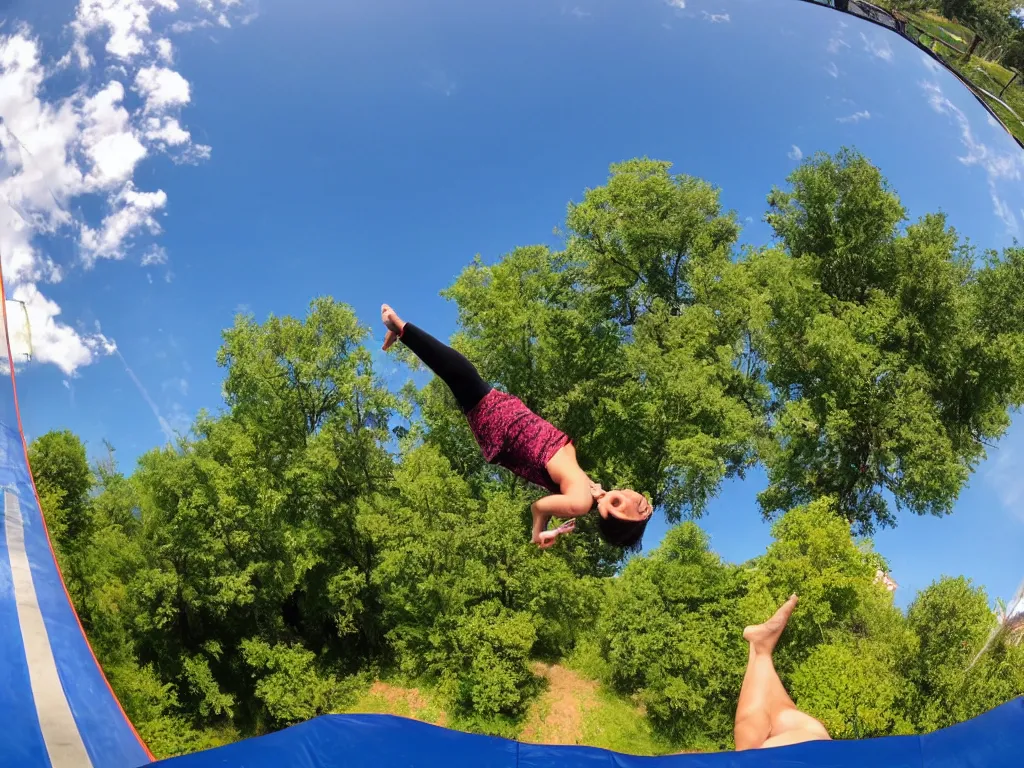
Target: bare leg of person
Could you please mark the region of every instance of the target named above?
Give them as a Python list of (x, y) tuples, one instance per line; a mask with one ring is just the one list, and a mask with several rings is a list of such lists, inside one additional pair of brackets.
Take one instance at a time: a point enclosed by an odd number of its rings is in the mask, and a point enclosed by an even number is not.
[(484, 380), (470, 361), (464, 356), (413, 324), (403, 321), (389, 305), (383, 304), (381, 308), (381, 319), (387, 329), (383, 349), (387, 351), (398, 339), (409, 349), (447, 385), (463, 411), (468, 412), (482, 400), (494, 387)]
[(797, 595), (793, 595), (763, 624), (747, 627), (742, 634), (749, 644), (748, 663), (741, 689), (735, 720), (734, 735), (737, 750), (776, 746), (829, 738), (827, 731), (819, 721), (798, 710), (782, 684), (774, 667), (772, 653), (798, 601)]

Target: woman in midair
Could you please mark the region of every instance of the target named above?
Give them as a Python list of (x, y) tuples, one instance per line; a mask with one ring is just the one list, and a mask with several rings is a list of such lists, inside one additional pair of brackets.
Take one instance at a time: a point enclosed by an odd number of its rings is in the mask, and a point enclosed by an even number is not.
[[(552, 546), (558, 537), (574, 530), (575, 519), (596, 509), (598, 531), (605, 542), (628, 550), (638, 546), (653, 510), (645, 496), (629, 489), (604, 490), (587, 476), (577, 461), (575, 449), (569, 437), (533, 412), (516, 397), (499, 391), (483, 380), (473, 365), (462, 355), (411, 323), (404, 322), (386, 303), (381, 308), (382, 320), (388, 331), (382, 348), (387, 351), (398, 339), (448, 385), (465, 416), (486, 460), (504, 467), (526, 480), (552, 492), (532, 505), (533, 520), (532, 541), (544, 549)], [(552, 517), (569, 520), (555, 530), (546, 530)]]

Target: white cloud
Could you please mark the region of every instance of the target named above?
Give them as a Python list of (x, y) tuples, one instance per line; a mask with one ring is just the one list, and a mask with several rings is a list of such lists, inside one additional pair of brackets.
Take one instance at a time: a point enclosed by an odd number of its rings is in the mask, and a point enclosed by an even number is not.
[(159, 58), (166, 63), (173, 63), (173, 43), (167, 38), (161, 38), (156, 41), (155, 46)]
[(685, 0), (666, 0), (667, 4), (672, 7), (681, 10), (686, 8)]
[(839, 71), (837, 65), (833, 62), (829, 62), (828, 66), (826, 67), (826, 71), (831, 77), (835, 78), (839, 78)]
[(702, 13), (704, 19), (712, 23), (727, 23), (731, 21), (729, 13), (714, 14), (704, 11)]
[(846, 40), (841, 37), (833, 37), (829, 39), (827, 46), (827, 51), (831, 54), (837, 54), (843, 48), (850, 48), (850, 44)]
[(856, 123), (862, 120), (870, 119), (871, 115), (868, 110), (861, 110), (849, 115), (837, 118), (837, 122), (844, 123)]
[(187, 80), (177, 72), (166, 67), (150, 66), (139, 70), (135, 80), (135, 90), (142, 94), (146, 101), (145, 110), (149, 112), (160, 112), (171, 108), (183, 106), (190, 101), (190, 86)]
[(92, 266), (99, 258), (120, 259), (125, 256), (124, 246), (141, 230), (146, 230), (153, 234), (160, 233), (160, 227), (154, 215), (166, 206), (167, 198), (166, 193), (161, 190), (153, 192), (137, 192), (130, 181), (112, 201), (115, 210), (104, 218), (98, 230), (93, 229), (86, 225), (82, 227), (80, 242), (86, 266)]
[(51, 363), (57, 365), (64, 374), (71, 375), (80, 367), (90, 364), (98, 355), (114, 353), (116, 345), (100, 333), (83, 334), (57, 320), (62, 311), (57, 304), (43, 296), (34, 284), (22, 284), (15, 288), (12, 295), (14, 299), (23, 302), (27, 310), (31, 332), (33, 360), (40, 363)]
[(940, 71), (942, 67), (936, 60), (924, 53), (920, 53), (920, 58), (923, 65), (933, 73)]
[(108, 54), (121, 60), (130, 60), (144, 53), (146, 48), (145, 39), (151, 34), (150, 15), (153, 11), (176, 11), (178, 7), (176, 0), (79, 0), (76, 16), (71, 26), (74, 35), (73, 50), (81, 66), (86, 67), (91, 66), (92, 58), (87, 49), (87, 40), (92, 34), (104, 32), (108, 34), (105, 49)]
[(97, 187), (105, 188), (126, 180), (131, 177), (137, 164), (146, 156), (147, 152), (131, 127), (129, 113), (121, 104), (124, 97), (124, 87), (119, 81), (111, 81), (106, 87), (84, 102), (82, 109), (84, 128), (82, 136), (82, 146), (91, 163), (89, 178)]
[(587, 18), (591, 16), (591, 13), (577, 6), (572, 8), (569, 12), (569, 14), (577, 18)]
[(190, 133), (182, 128), (178, 120), (170, 117), (165, 116), (161, 118), (157, 117), (147, 118), (145, 122), (145, 138), (161, 146), (179, 146), (190, 141)]
[(59, 320), (62, 308), (40, 292), (37, 282), (61, 280), (61, 269), (34, 246), (36, 235), (56, 233), (73, 222), (64, 204), (87, 187), (84, 176), (75, 159), (83, 117), (72, 99), (48, 103), (40, 98), (45, 78), (38, 44), (23, 27), (13, 34), (0, 37), (0, 114), (4, 115), (0, 138), (0, 201), (7, 204), (0, 206), (0, 243), (7, 289), (11, 298), (23, 302), (31, 329), (33, 360), (56, 365), (68, 376), (110, 350), (111, 343), (101, 335), (80, 332)]
[[(54, 364), (70, 376), (99, 356), (113, 352), (114, 344), (102, 335), (63, 321), (61, 307), (44, 293), (45, 284), (63, 280), (66, 270), (37, 245), (39, 236), (76, 238), (87, 267), (101, 258), (121, 259), (139, 233), (160, 231), (157, 216), (167, 205), (167, 195), (158, 188), (139, 192), (134, 181), (137, 170), (157, 152), (167, 153), (174, 162), (196, 162), (210, 156), (209, 146), (196, 144), (176, 111), (191, 99), (191, 84), (172, 68), (175, 48), (166, 33), (181, 28), (173, 16), (181, 4), (189, 10), (188, 29), (210, 25), (223, 14), (229, 22), (252, 8), (238, 0), (197, 3), (190, 0), (77, 0), (67, 48), (44, 53), (31, 29), (23, 24), (0, 28), (0, 247), (9, 296), (22, 297), (30, 317), (36, 361)], [(126, 95), (127, 84), (133, 84), (142, 97), (142, 107)], [(86, 75), (68, 68), (75, 61), (84, 68), (96, 67)], [(151, 250), (141, 259), (151, 264), (163, 251)]]
[(990, 194), (993, 204), (994, 213), (1004, 224), (1008, 233), (1016, 238), (1020, 233), (1016, 217), (1008, 204), (1000, 198), (994, 185), (990, 183)]
[(157, 245), (152, 245), (143, 256), (141, 262), (141, 266), (154, 266), (166, 264), (167, 258), (166, 249)]
[[(17, 281), (23, 274), (10, 271), (12, 264), (26, 269), (36, 256), (30, 254), (29, 241), (35, 230), (51, 232), (70, 221), (64, 205), (70, 195), (82, 186), (82, 173), (72, 160), (81, 118), (69, 101), (53, 104), (44, 103), (38, 95), (43, 86), (44, 76), (37, 42), (20, 33), (7, 37), (0, 36), (0, 164), (0, 193), (6, 205), (0, 207), (0, 216), (10, 222), (0, 229), (0, 243), (8, 269), (7, 279)], [(28, 237), (13, 237), (15, 229)]]
[(874, 40), (869, 39), (867, 35), (862, 32), (861, 37), (864, 43), (864, 50), (868, 52), (872, 55), (887, 62), (893, 62), (893, 52), (887, 39), (881, 35), (888, 33), (876, 32)]
[(202, 19), (193, 21), (177, 21), (170, 25), (169, 32), (176, 34), (182, 34), (189, 33), (195, 30), (209, 27), (213, 25), (209, 19)]
[(1020, 234), (1020, 228), (1015, 214), (999, 194), (999, 182), (1004, 181), (1019, 183), (1024, 177), (1024, 157), (1015, 145), (1006, 153), (998, 152), (977, 138), (965, 113), (950, 101), (937, 83), (925, 81), (921, 85), (934, 111), (948, 116), (958, 124), (966, 154), (958, 158), (963, 165), (976, 165), (985, 170), (994, 214), (1004, 225), (1008, 234), (1015, 237)]
[(787, 155), (791, 160), (798, 161), (802, 160), (803, 156), (803, 152), (798, 146), (794, 144), (791, 150)]
[(231, 24), (226, 14), (222, 13), (217, 17), (217, 22), (221, 27), (230, 28)]

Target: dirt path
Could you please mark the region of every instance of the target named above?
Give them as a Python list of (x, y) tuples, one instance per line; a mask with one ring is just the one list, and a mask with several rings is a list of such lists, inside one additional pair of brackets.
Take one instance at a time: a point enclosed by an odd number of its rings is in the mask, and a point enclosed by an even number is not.
[(587, 715), (596, 705), (597, 683), (583, 678), (574, 672), (561, 666), (537, 663), (533, 667), (534, 673), (548, 680), (548, 688), (532, 706), (519, 739), (525, 742), (552, 744), (578, 744), (582, 737), (584, 722)]

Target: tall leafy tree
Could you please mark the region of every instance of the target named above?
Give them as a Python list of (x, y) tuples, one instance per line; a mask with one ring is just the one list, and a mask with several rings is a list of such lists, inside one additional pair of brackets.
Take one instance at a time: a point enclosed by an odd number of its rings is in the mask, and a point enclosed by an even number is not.
[(61, 552), (70, 552), (92, 532), (92, 514), (89, 497), (94, 481), (84, 445), (78, 437), (68, 430), (48, 432), (37, 439), (29, 447), (29, 458), (37, 488), (41, 498), (51, 534)]
[(607, 185), (590, 190), (569, 209), (567, 250), (558, 254), (541, 247), (519, 249), (490, 267), (476, 260), (445, 294), (459, 305), (460, 331), (455, 340), (488, 377), (523, 398), (528, 405), (572, 434), (588, 471), (607, 486), (630, 486), (647, 493), (675, 521), (684, 512), (699, 514), (724, 477), (739, 474), (752, 463), (764, 392), (752, 370), (747, 331), (747, 276), (732, 263), (731, 249), (739, 232), (733, 215), (722, 212), (717, 189), (699, 179), (671, 174), (669, 163), (637, 159), (613, 166)]
[(742, 680), (746, 651), (741, 637), (743, 622), (740, 600), (745, 590), (744, 574), (710, 551), (707, 535), (690, 521), (670, 530), (661, 546), (648, 557), (633, 559), (612, 586), (601, 614), (600, 635), (603, 651), (610, 665), (612, 685), (623, 693), (638, 695), (654, 725), (675, 742), (690, 749), (724, 748), (730, 744), (736, 696)]
[(1013, 252), (978, 270), (973, 253), (937, 213), (905, 226), (906, 212), (877, 169), (855, 152), (843, 150), (834, 157), (819, 154), (791, 174), (789, 188), (772, 191), (768, 219), (780, 244), (751, 258), (750, 269), (762, 288), (767, 320), (757, 331), (757, 344), (774, 395), (770, 427), (774, 441), (764, 455), (772, 484), (759, 498), (768, 516), (821, 496), (835, 497), (839, 513), (862, 532), (896, 523), (887, 499), (917, 514), (947, 515), (968, 476), (984, 455), (985, 445), (1000, 436), (1009, 424), (1008, 409), (1021, 404), (1020, 316), (1009, 315), (1021, 285), (1020, 257)]
[(1024, 692), (1024, 673), (1021, 666), (1024, 649), (999, 642), (978, 659), (978, 655), (996, 622), (984, 590), (963, 577), (945, 577), (935, 582), (918, 594), (907, 613), (908, 624), (919, 638), (920, 650), (914, 659), (910, 673), (920, 694), (916, 717), (918, 729), (928, 731), (948, 726), (975, 716)]

